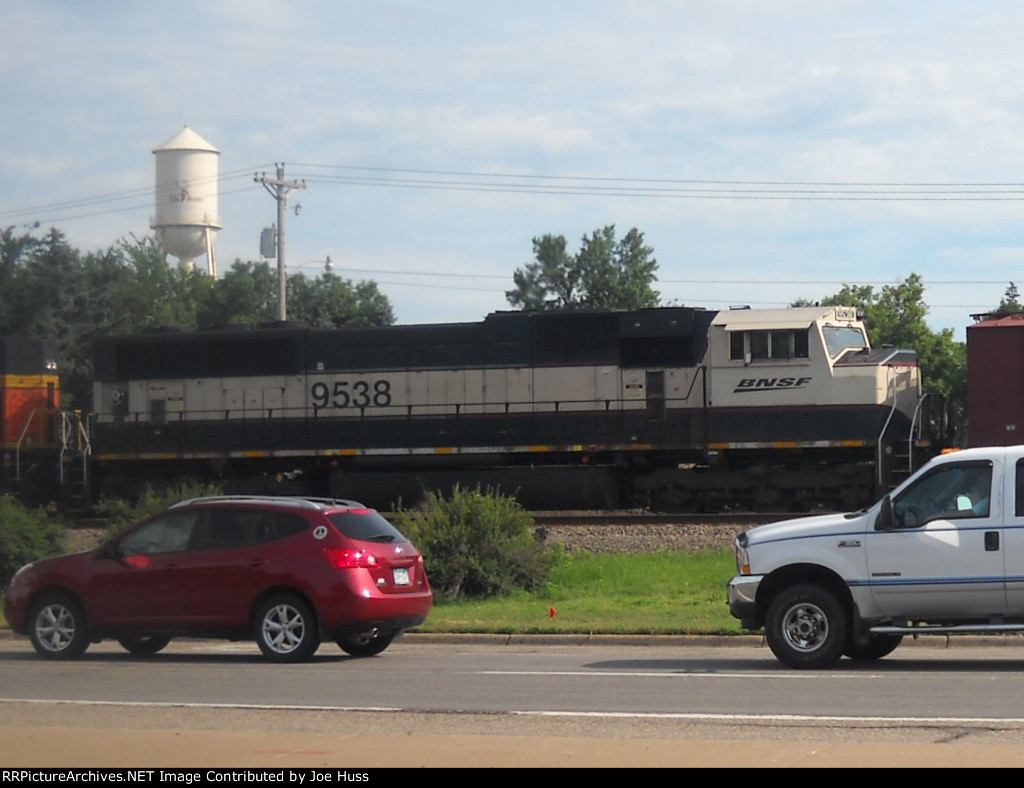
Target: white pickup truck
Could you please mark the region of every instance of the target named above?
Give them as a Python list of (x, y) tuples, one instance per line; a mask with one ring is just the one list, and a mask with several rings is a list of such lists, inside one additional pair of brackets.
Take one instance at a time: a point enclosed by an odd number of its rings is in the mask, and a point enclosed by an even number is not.
[(894, 651), (905, 634), (1024, 631), (1024, 446), (967, 449), (936, 457), (872, 507), (855, 513), (806, 517), (757, 527), (740, 534), (736, 540), (737, 575), (728, 583), (729, 608), (745, 629), (764, 629), (769, 648), (782, 663), (795, 668), (823, 668), (845, 656), (860, 660), (878, 659)]

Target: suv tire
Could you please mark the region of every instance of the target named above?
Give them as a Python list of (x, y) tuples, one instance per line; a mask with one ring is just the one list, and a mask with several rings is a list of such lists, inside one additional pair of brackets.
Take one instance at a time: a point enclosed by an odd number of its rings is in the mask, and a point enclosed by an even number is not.
[(299, 597), (291, 594), (277, 594), (266, 599), (258, 608), (255, 620), (255, 639), (264, 656), (273, 663), (296, 663), (309, 659), (318, 649), (320, 642), (316, 619), (310, 606)]
[(336, 643), (344, 652), (354, 657), (367, 657), (379, 654), (389, 646), (394, 638), (394, 633), (360, 634), (344, 635), (337, 638)]
[(74, 659), (80, 657), (89, 645), (85, 616), (81, 606), (71, 597), (63, 593), (46, 595), (32, 605), (28, 619), (29, 633), (32, 644), (38, 654), (47, 659), (60, 660)]
[(135, 656), (150, 656), (156, 654), (167, 646), (170, 642), (171, 638), (167, 636), (155, 635), (136, 635), (126, 635), (118, 638), (118, 642), (126, 651)]

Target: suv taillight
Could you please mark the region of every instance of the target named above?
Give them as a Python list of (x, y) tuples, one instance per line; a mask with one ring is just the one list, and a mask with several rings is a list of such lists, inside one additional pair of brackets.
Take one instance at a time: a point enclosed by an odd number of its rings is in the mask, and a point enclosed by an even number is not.
[(343, 548), (325, 548), (324, 552), (332, 567), (340, 569), (349, 568), (369, 568), (376, 567), (378, 563), (374, 555), (366, 551)]

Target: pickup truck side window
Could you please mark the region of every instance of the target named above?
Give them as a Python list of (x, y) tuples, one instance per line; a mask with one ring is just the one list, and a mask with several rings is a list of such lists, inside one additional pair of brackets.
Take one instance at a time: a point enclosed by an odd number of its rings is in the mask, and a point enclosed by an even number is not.
[(1014, 506), (1015, 516), (1024, 516), (1024, 460), (1018, 460), (1016, 464), (1015, 487), (1015, 502)]
[(989, 517), (992, 477), (992, 463), (986, 460), (942, 465), (922, 477), (893, 500), (894, 521), (897, 528), (914, 528), (936, 519), (964, 519)]

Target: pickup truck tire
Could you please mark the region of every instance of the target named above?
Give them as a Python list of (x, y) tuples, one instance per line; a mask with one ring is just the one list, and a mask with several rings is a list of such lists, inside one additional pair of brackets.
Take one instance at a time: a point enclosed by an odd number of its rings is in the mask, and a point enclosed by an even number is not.
[(840, 659), (847, 644), (848, 617), (842, 605), (830, 591), (817, 585), (799, 585), (781, 591), (769, 606), (765, 623), (765, 634), (770, 649), (780, 662), (792, 668), (813, 669), (828, 667)]
[(844, 651), (844, 655), (851, 659), (859, 661), (871, 661), (880, 659), (888, 655), (900, 645), (903, 636), (896, 634), (873, 635), (867, 645), (859, 647), (851, 642)]

